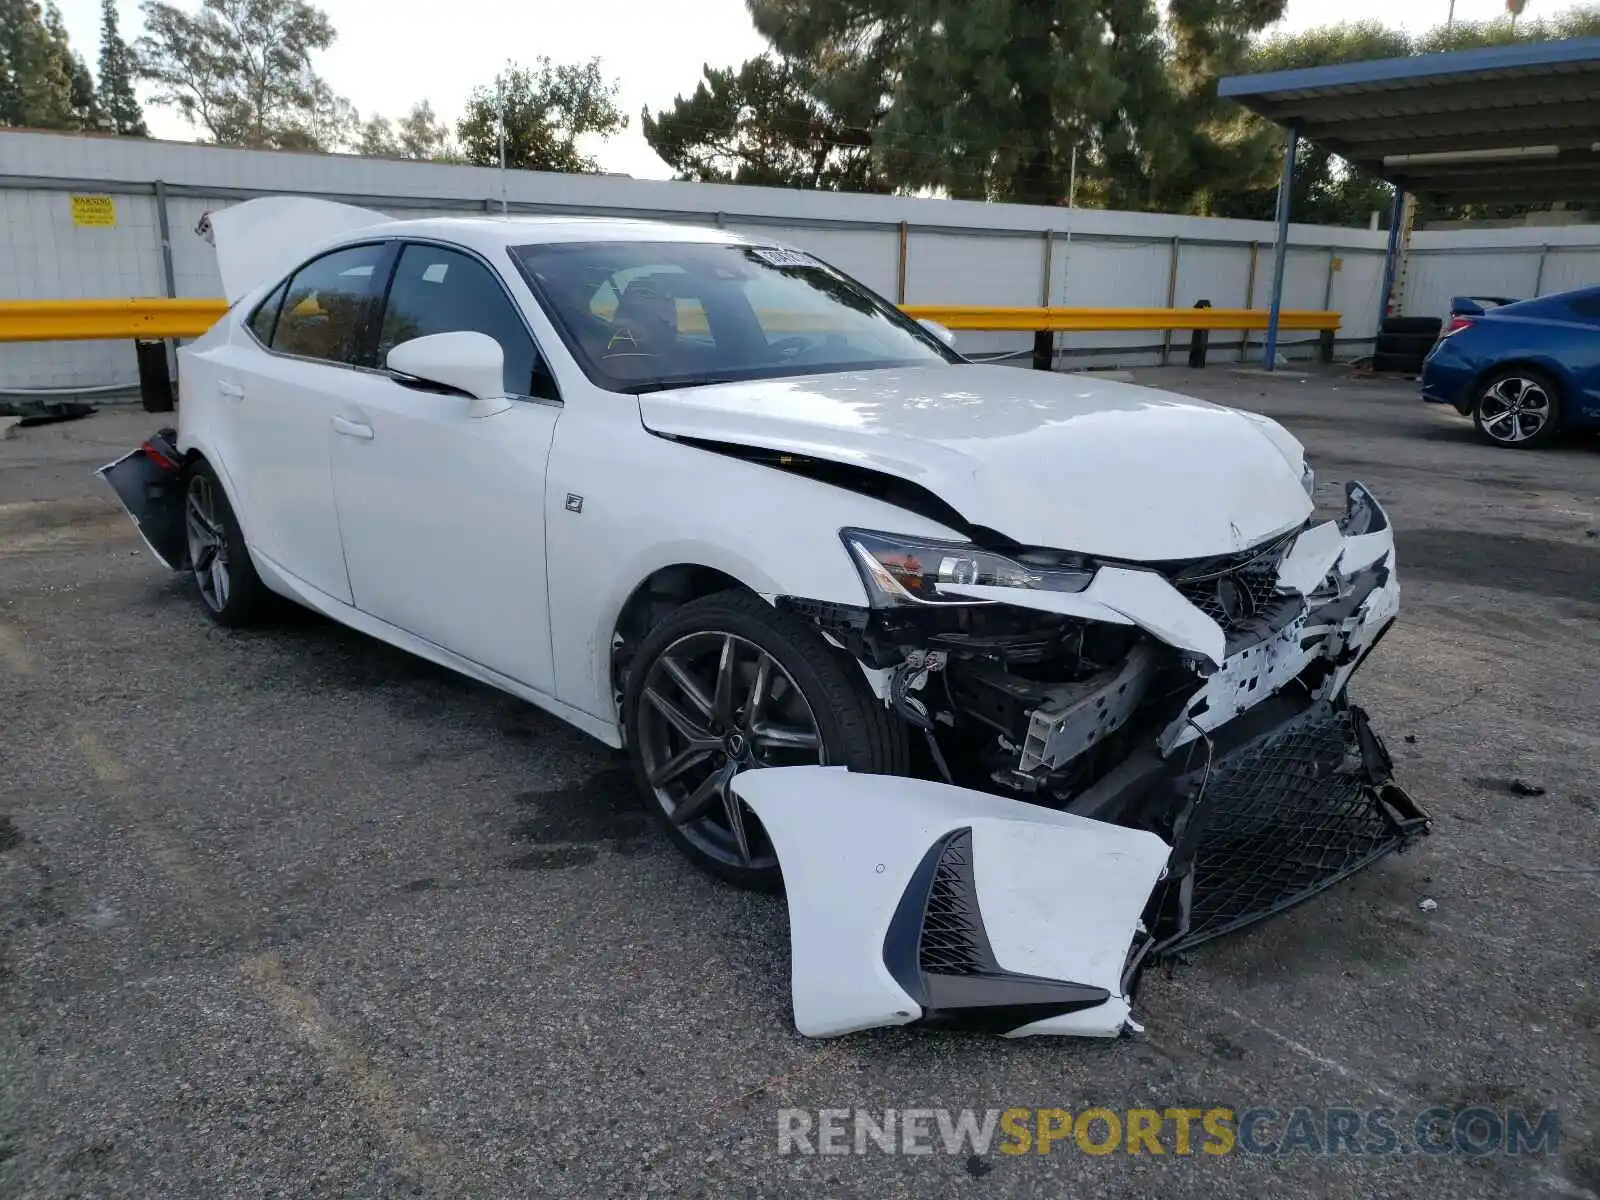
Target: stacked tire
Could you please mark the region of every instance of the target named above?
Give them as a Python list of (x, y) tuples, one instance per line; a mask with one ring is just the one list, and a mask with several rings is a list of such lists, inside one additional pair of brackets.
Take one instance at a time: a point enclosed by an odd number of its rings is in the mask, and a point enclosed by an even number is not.
[(1420, 373), (1425, 358), (1438, 339), (1443, 323), (1439, 318), (1408, 317), (1390, 317), (1382, 321), (1376, 342), (1372, 365), (1373, 371), (1414, 375)]

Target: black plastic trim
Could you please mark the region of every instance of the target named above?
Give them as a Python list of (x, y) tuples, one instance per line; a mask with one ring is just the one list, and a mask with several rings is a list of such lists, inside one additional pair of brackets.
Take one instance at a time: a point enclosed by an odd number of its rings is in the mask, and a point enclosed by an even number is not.
[[(950, 831), (933, 844), (913, 872), (886, 933), (882, 957), (891, 975), (922, 1009), (922, 1016), (914, 1024), (922, 1027), (1004, 1033), (1044, 1019), (1099, 1006), (1111, 998), (1105, 988), (1008, 972), (998, 964), (983, 926), (972, 872), (971, 827)], [(953, 969), (930, 970), (929, 919), (936, 904), (948, 911), (953, 903), (967, 929), (952, 935), (947, 926), (941, 938), (946, 949), (953, 936), (966, 938), (959, 957), (966, 961)]]

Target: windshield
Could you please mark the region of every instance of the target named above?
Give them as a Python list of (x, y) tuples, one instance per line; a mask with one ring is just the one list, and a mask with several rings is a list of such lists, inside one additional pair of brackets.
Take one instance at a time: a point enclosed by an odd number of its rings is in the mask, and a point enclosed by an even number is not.
[(512, 253), (549, 309), (567, 345), (593, 382), (610, 390), (635, 393), (696, 384), (959, 361), (940, 341), (885, 301), (810, 256), (792, 250), (732, 244), (621, 241), (597, 243), (555, 243), (517, 247)]

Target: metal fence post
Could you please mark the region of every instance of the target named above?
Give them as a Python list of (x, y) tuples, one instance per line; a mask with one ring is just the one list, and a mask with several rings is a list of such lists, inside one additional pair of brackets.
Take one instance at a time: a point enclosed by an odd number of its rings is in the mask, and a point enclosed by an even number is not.
[(1542, 289), (1547, 257), (1550, 249), (1548, 243), (1540, 246), (1539, 256), (1537, 261), (1536, 276), (1532, 298), (1536, 298), (1542, 293)]
[[(1208, 345), (1208, 330), (1196, 327), (1191, 333), (1188, 361), (1189, 368), (1203, 368), (1206, 364)], [(1195, 302), (1195, 309), (1209, 309), (1213, 306), (1209, 299), (1200, 299)]]
[(1047, 371), (1053, 370), (1054, 343), (1054, 336), (1052, 331), (1044, 330), (1035, 331), (1032, 358), (1032, 369)]
[(1272, 372), (1276, 370), (1279, 328), (1284, 280), (1289, 252), (1289, 228), (1292, 205), (1292, 193), (1299, 133), (1298, 126), (1291, 124), (1287, 131), (1286, 147), (1279, 189), (1276, 218), (1275, 250), (1268, 322), (1262, 361), (1263, 371)]
[(897, 303), (902, 305), (906, 302), (907, 294), (906, 284), (907, 278), (909, 243), (909, 227), (907, 222), (901, 220), (898, 231)]
[[(1035, 332), (1032, 367), (1036, 369), (1049, 371), (1054, 369), (1055, 335), (1053, 331), (1042, 330)], [(1047, 230), (1044, 235), (1044, 248), (1041, 287), (1041, 305), (1047, 308), (1051, 306), (1052, 292), (1053, 250), (1053, 231)]]
[[(1255, 278), (1258, 269), (1260, 245), (1259, 241), (1252, 241), (1249, 246), (1249, 257), (1246, 286), (1243, 307), (1247, 310), (1252, 307), (1253, 302)], [(1240, 330), (1241, 339), (1237, 361), (1246, 362), (1249, 350), (1250, 337), (1248, 330)]]
[[(167, 188), (164, 180), (156, 179), (153, 185), (165, 296), (170, 299), (177, 297), (169, 217)], [(170, 398), (166, 408), (150, 408), (152, 390), (158, 390), (170, 396), (172, 379), (176, 376), (176, 343), (170, 339), (161, 343), (165, 378), (154, 379), (146, 388), (145, 375), (150, 369), (145, 356), (137, 359), (142, 389), (145, 393), (147, 411), (171, 411)]]
[[(1181, 240), (1177, 235), (1170, 239), (1168, 281), (1165, 307), (1171, 309), (1175, 307)], [(1161, 353), (1161, 365), (1168, 366), (1172, 339), (1172, 332), (1169, 328), (1163, 335), (1163, 345)]]
[(167, 188), (164, 181), (159, 179), (154, 182), (154, 189), (164, 286), (166, 298), (177, 298), (169, 218)]

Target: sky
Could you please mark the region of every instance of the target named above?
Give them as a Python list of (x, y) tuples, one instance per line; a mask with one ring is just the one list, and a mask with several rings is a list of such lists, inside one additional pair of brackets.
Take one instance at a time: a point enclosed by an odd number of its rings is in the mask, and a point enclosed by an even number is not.
[[(630, 118), (627, 131), (592, 148), (604, 169), (643, 178), (667, 178), (671, 174), (641, 135), (639, 113), (647, 105), (653, 113), (695, 90), (703, 65), (733, 66), (761, 52), (766, 44), (753, 28), (743, 0), (404, 0), (317, 0), (338, 32), (338, 41), (315, 62), (320, 74), (366, 118), (376, 114), (398, 117), (423, 98), (453, 124), (473, 87), (490, 83), (507, 62), (529, 63), (542, 54), (558, 62), (580, 62), (599, 55), (605, 75), (620, 81), (620, 105)], [(1291, 0), (1279, 29), (1293, 31), (1336, 20), (1378, 19), (1416, 32), (1443, 22), (1450, 0), (1346, 0), (1334, 7), (1321, 0)], [(58, 0), (73, 46), (93, 68), (99, 55), (100, 0)], [(192, 140), (196, 132), (172, 111), (146, 105), (147, 122), (156, 137)], [(1504, 15), (1504, 0), (1454, 0), (1457, 20), (1484, 20)], [(118, 0), (122, 36), (131, 44), (143, 29), (137, 0)], [(1530, 0), (1529, 16), (1566, 8), (1568, 1)], [(182, 7), (198, 7), (199, 0), (176, 0)], [(1408, 14), (1397, 22), (1395, 9)]]

